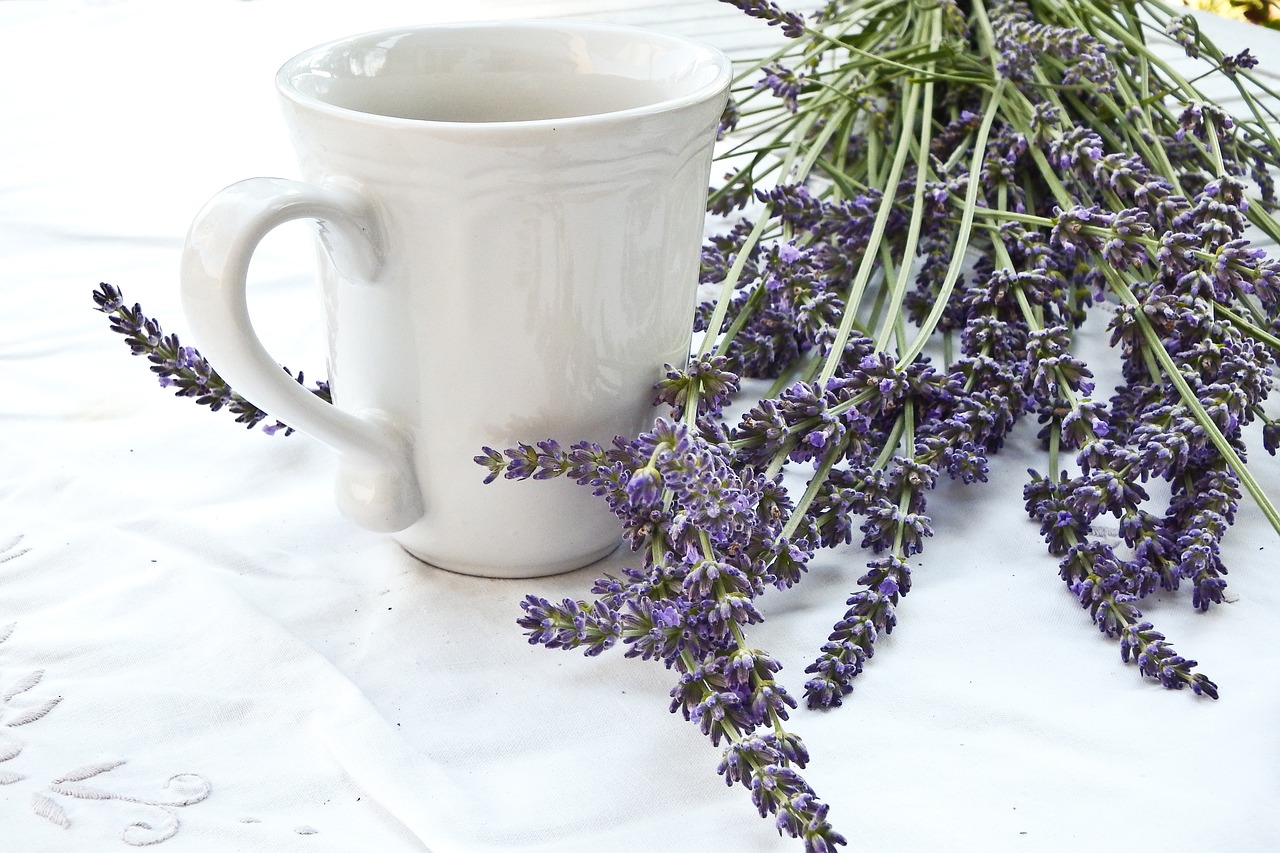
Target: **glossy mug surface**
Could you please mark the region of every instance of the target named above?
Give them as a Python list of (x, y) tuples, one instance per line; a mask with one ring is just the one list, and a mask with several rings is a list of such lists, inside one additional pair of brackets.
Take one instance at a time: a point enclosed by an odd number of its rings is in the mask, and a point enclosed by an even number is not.
[[(251, 402), (338, 451), (337, 499), (342, 513), (365, 527), (389, 533), (419, 559), (457, 572), (498, 577), (536, 576), (577, 568), (606, 555), (619, 541), (619, 526), (590, 491), (569, 481), (482, 483), (486, 472), (472, 460), (483, 445), (500, 448), (547, 439), (600, 442), (642, 429), (652, 416), (652, 389), (664, 363), (683, 364), (689, 347), (711, 153), (731, 74), (729, 61), (714, 48), (629, 27), (563, 22), (502, 22), (398, 29), (357, 36), (309, 50), (282, 66), (276, 81), (304, 179), (252, 178), (224, 189), (199, 213), (190, 230), (182, 261), (182, 303), (196, 343), (230, 384)], [(312, 396), (279, 368), (254, 333), (245, 300), (245, 277), (254, 248), (270, 229), (293, 218), (316, 220), (333, 406)]]

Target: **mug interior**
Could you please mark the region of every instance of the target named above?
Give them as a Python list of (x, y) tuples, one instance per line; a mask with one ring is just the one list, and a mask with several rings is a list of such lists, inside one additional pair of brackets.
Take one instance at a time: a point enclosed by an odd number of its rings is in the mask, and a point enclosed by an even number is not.
[(731, 72), (728, 60), (718, 51), (682, 39), (628, 27), (564, 22), (506, 22), (432, 26), (372, 33), (318, 47), (291, 60), (280, 71), (277, 81), (286, 95), (342, 110), (402, 120), (459, 123), (526, 122), (570, 119), (637, 111), (658, 111), (707, 97), (725, 88)]

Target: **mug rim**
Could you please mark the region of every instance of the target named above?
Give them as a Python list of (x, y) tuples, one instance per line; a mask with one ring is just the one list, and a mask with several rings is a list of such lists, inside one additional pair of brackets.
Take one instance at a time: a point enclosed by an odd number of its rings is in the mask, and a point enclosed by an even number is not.
[[(659, 115), (712, 100), (727, 91), (733, 76), (732, 62), (724, 52), (706, 43), (686, 37), (629, 25), (569, 20), (512, 19), (395, 26), (348, 35), (309, 48), (295, 55), (281, 66), (275, 76), (276, 91), (296, 105), (352, 121), (463, 132), (537, 129), (541, 127), (587, 126), (649, 115)], [(485, 121), (462, 121), (394, 116), (336, 105), (303, 91), (292, 82), (297, 75), (307, 73), (307, 66), (317, 58), (360, 42), (431, 31), (484, 30), (558, 30), (566, 32), (606, 32), (620, 35), (641, 36), (644, 40), (697, 51), (717, 67), (715, 78), (689, 92), (633, 107), (563, 117)]]

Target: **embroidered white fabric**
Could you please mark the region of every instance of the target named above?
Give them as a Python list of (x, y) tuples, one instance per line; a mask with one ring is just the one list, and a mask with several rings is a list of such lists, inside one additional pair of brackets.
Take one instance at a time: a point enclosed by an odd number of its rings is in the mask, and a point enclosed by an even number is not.
[[(108, 850), (159, 842), (172, 851), (780, 851), (797, 849), (714, 774), (719, 752), (667, 708), (671, 675), (652, 663), (531, 648), (514, 623), (523, 594), (583, 597), (595, 575), (627, 558), (538, 582), (456, 577), (421, 565), (387, 539), (345, 523), (331, 502), (332, 457), (307, 437), (267, 436), (166, 394), (93, 308), (90, 291), (105, 279), (182, 336), (175, 278), (181, 242), (193, 214), (214, 191), (244, 176), (297, 174), (270, 83), (278, 64), (301, 49), (340, 35), (398, 23), (467, 18), (566, 15), (642, 24), (706, 38), (740, 55), (777, 35), (716, 0), (373, 0), (337, 5), (294, 0), (5, 0), (0, 10), (0, 526), (0, 848), (7, 851)], [(1143, 610), (1222, 687), (1218, 703), (1143, 681), (1076, 606), (1021, 508), (1021, 476), (1038, 459), (1025, 423), (981, 487), (942, 485), (930, 505), (936, 525), (900, 619), (842, 709), (792, 715), (814, 758), (806, 774), (855, 850), (1057, 853), (1097, 846), (1174, 852), (1279, 850), (1280, 586), (1276, 536), (1248, 501), (1225, 545), (1231, 602), (1199, 615), (1185, 595), (1157, 596)], [(289, 226), (267, 238), (251, 271), (253, 309), (270, 347), (288, 366), (322, 377), (320, 315), (308, 277), (307, 229)], [(866, 559), (854, 550), (823, 554), (798, 589), (763, 598), (767, 621), (751, 636), (786, 664), (781, 677), (795, 695)], [(1275, 35), (1206, 18), (1211, 35), (1277, 69)], [(1280, 495), (1280, 464), (1259, 452), (1254, 470), (1272, 495)]]

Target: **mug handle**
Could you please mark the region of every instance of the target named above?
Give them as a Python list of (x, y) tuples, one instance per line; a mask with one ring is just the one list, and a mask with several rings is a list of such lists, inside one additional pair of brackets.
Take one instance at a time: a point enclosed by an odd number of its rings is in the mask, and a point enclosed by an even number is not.
[(269, 355), (252, 326), (246, 299), (247, 273), (252, 254), (265, 235), (280, 224), (297, 219), (318, 219), (321, 240), (337, 269), (347, 278), (373, 283), (385, 259), (386, 237), (373, 208), (355, 189), (335, 184), (320, 186), (278, 178), (253, 178), (231, 185), (213, 197), (197, 215), (187, 235), (181, 263), (181, 294), (183, 309), (197, 344), (237, 393), (288, 424), (337, 450), (340, 460), (335, 496), (340, 511), (359, 525), (383, 533), (406, 529), (423, 516), (422, 500), (414, 472), (411, 442), (383, 412), (371, 411), (353, 414), (323, 401), (299, 384)]

